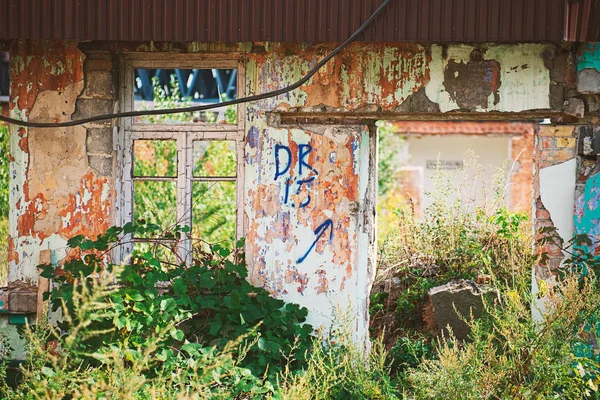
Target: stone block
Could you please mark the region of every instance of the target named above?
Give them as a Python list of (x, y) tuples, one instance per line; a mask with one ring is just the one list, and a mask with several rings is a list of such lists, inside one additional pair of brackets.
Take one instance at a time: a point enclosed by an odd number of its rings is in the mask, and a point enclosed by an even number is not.
[(88, 162), (89, 166), (95, 170), (99, 174), (103, 176), (110, 177), (112, 176), (113, 160), (112, 156), (94, 155), (88, 155)]
[(113, 128), (87, 128), (86, 145), (86, 149), (88, 154), (98, 154), (111, 155), (113, 151)]
[(429, 297), (433, 306), (433, 310), (438, 327), (447, 335), (449, 327), (455, 337), (459, 340), (463, 340), (467, 339), (470, 332), (470, 327), (465, 321), (471, 320), (471, 315), (475, 318), (479, 318), (485, 313), (484, 302), (484, 298), (489, 298), (491, 300), (498, 300), (498, 294), (491, 288), (487, 286), (479, 285), (472, 281), (459, 280), (450, 282), (444, 285), (433, 288), (429, 291)]
[(37, 309), (37, 292), (27, 291), (15, 291), (9, 293), (8, 298), (9, 312), (14, 313), (22, 313), (26, 314), (31, 313), (35, 313)]
[(114, 101), (109, 99), (91, 99), (79, 98), (76, 102), (76, 109), (73, 115), (72, 120), (79, 119), (100, 115), (112, 113), (114, 108)]
[(580, 118), (584, 117), (585, 109), (585, 105), (583, 100), (576, 98), (570, 98), (564, 102), (564, 113)]
[(94, 98), (111, 99), (114, 97), (113, 78), (113, 74), (109, 71), (88, 71), (85, 75), (85, 86), (82, 98)]
[(586, 105), (586, 112), (591, 113), (596, 113), (600, 112), (600, 96), (596, 95), (589, 95), (584, 97), (584, 101)]
[(591, 94), (600, 94), (600, 71), (590, 68), (588, 68), (578, 72), (577, 79), (577, 88), (580, 93)]
[(562, 84), (550, 85), (550, 107), (552, 110), (561, 111), (563, 110), (564, 102), (564, 88)]

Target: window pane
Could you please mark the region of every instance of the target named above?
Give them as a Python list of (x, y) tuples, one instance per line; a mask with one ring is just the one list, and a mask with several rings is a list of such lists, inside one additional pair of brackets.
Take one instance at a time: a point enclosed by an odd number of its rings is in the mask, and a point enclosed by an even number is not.
[(161, 233), (169, 230), (175, 226), (177, 222), (177, 210), (176, 193), (177, 189), (175, 181), (134, 181), (134, 221), (138, 222), (142, 220), (149, 224), (155, 224), (159, 226), (157, 233), (148, 233), (142, 237), (162, 237)]
[(134, 176), (144, 176), (148, 177), (157, 176), (166, 176), (173, 177), (177, 176), (177, 145), (175, 140), (136, 140), (134, 143)]
[(229, 246), (235, 242), (236, 238), (236, 186), (235, 182), (195, 182), (193, 186), (192, 221), (192, 236), (195, 241), (194, 244), (207, 243), (213, 244), (218, 243)]
[[(219, 103), (237, 98), (237, 70), (233, 69), (134, 69), (134, 110), (169, 109)], [(136, 118), (136, 123), (182, 123), (235, 124), (237, 120), (237, 107), (219, 107), (209, 111), (156, 116), (145, 116)]]
[(195, 141), (193, 146), (194, 160), (194, 169), (193, 173), (194, 177), (235, 177), (237, 164), (236, 159), (236, 145), (234, 141)]

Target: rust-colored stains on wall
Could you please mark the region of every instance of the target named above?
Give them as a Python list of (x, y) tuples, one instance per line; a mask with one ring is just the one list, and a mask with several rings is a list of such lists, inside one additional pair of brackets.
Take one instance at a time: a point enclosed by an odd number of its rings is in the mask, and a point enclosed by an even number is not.
[(499, 94), (498, 90), (501, 84), (500, 79), (500, 64), (494, 60), (471, 60), (466, 63), (450, 60), (444, 72), (444, 85), (452, 98), (460, 108), (467, 109), (474, 109), (478, 107), (483, 109), (488, 107), (488, 98), (493, 95), (495, 105), (499, 104)]
[[(36, 267), (40, 248), (63, 251), (67, 240), (78, 233), (94, 237), (109, 227), (113, 200), (113, 183), (105, 177), (98, 177), (88, 165), (86, 150), (86, 129), (81, 126), (60, 129), (11, 128), (11, 169), (14, 177), (11, 183), (11, 249), (11, 279), (36, 278)], [(56, 122), (69, 120), (76, 109), (76, 102), (84, 87), (83, 62), (85, 57), (75, 43), (31, 42), (16, 42), (11, 51), (11, 75), (12, 115), (32, 121)]]
[[(308, 107), (321, 105), (348, 110), (355, 110), (368, 105), (375, 105), (385, 110), (391, 110), (400, 105), (412, 94), (425, 86), (429, 80), (429, 57), (424, 47), (414, 44), (380, 45), (368, 45), (353, 44), (316, 74), (314, 78), (298, 90), (285, 96), (284, 102), (289, 107), (303, 106)], [(249, 89), (253, 94), (280, 88), (301, 78), (308, 70), (333, 49), (332, 44), (305, 48), (295, 44), (269, 44), (265, 45), (265, 53), (250, 53), (249, 58), (249, 67), (248, 74), (252, 85)]]
[[(308, 306), (315, 325), (328, 324), (332, 317), (332, 304), (356, 298), (358, 271), (357, 243), (359, 203), (365, 200), (360, 195), (361, 179), (367, 180), (364, 169), (368, 164), (368, 135), (361, 127), (328, 127), (323, 136), (296, 129), (266, 129), (261, 132), (255, 127), (251, 127), (248, 138), (246, 184), (247, 190), (246, 213), (249, 218), (247, 237), (251, 282), (266, 288), (276, 296)], [(329, 295), (334, 295), (335, 301), (329, 305)]]
[(20, 111), (26, 111), (31, 109), (39, 93), (48, 90), (56, 91), (60, 93), (71, 84), (83, 81), (83, 54), (78, 48), (76, 42), (53, 41), (18, 41), (11, 47), (11, 66), (10, 70), (11, 82), (11, 95), (13, 99), (11, 108), (17, 107)]

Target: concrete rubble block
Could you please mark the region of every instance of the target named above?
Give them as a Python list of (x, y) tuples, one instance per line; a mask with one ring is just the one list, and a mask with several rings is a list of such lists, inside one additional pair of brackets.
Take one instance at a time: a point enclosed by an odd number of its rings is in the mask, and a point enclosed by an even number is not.
[(564, 102), (564, 113), (580, 118), (584, 117), (585, 109), (585, 104), (582, 99), (574, 98), (570, 98)]
[(596, 157), (600, 152), (600, 128), (592, 126), (581, 126), (578, 130), (578, 136), (577, 151), (578, 155), (586, 157)]
[(86, 73), (85, 86), (84, 92), (82, 98), (89, 98), (112, 99), (114, 94), (113, 85), (113, 74), (109, 71), (101, 71), (93, 70)]
[(483, 285), (479, 285), (472, 281), (460, 280), (458, 281), (452, 281), (444, 285), (432, 288), (429, 292), (430, 301), (433, 307), (433, 312), (435, 320), (442, 333), (447, 336), (450, 328), (454, 336), (459, 340), (463, 340), (467, 339), (470, 332), (470, 326), (464, 321), (469, 321), (472, 315), (475, 319), (480, 318), (485, 313), (484, 302), (484, 298), (494, 301), (499, 300), (497, 292), (493, 288)]
[(75, 113), (73, 114), (72, 119), (78, 119), (104, 114), (108, 114), (113, 112), (114, 107), (114, 103), (112, 100), (96, 99), (87, 99), (81, 98), (77, 100)]

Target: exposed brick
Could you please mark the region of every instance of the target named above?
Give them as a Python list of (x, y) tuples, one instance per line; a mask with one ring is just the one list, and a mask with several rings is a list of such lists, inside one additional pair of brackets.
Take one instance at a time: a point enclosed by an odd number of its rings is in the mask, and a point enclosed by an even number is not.
[(567, 147), (575, 147), (576, 145), (576, 138), (570, 138), (563, 137), (555, 139), (557, 148), (558, 147), (564, 148)]
[(539, 136), (542, 137), (552, 136), (555, 137), (572, 137), (575, 127), (571, 125), (558, 125), (554, 126), (550, 125), (544, 125), (540, 127)]
[(546, 149), (553, 148), (555, 144), (555, 139), (551, 137), (543, 137), (541, 138), (540, 139), (540, 145), (542, 149)]
[(575, 155), (573, 150), (561, 150), (559, 151), (554, 151), (552, 155), (552, 159), (557, 162), (563, 162), (572, 159)]

